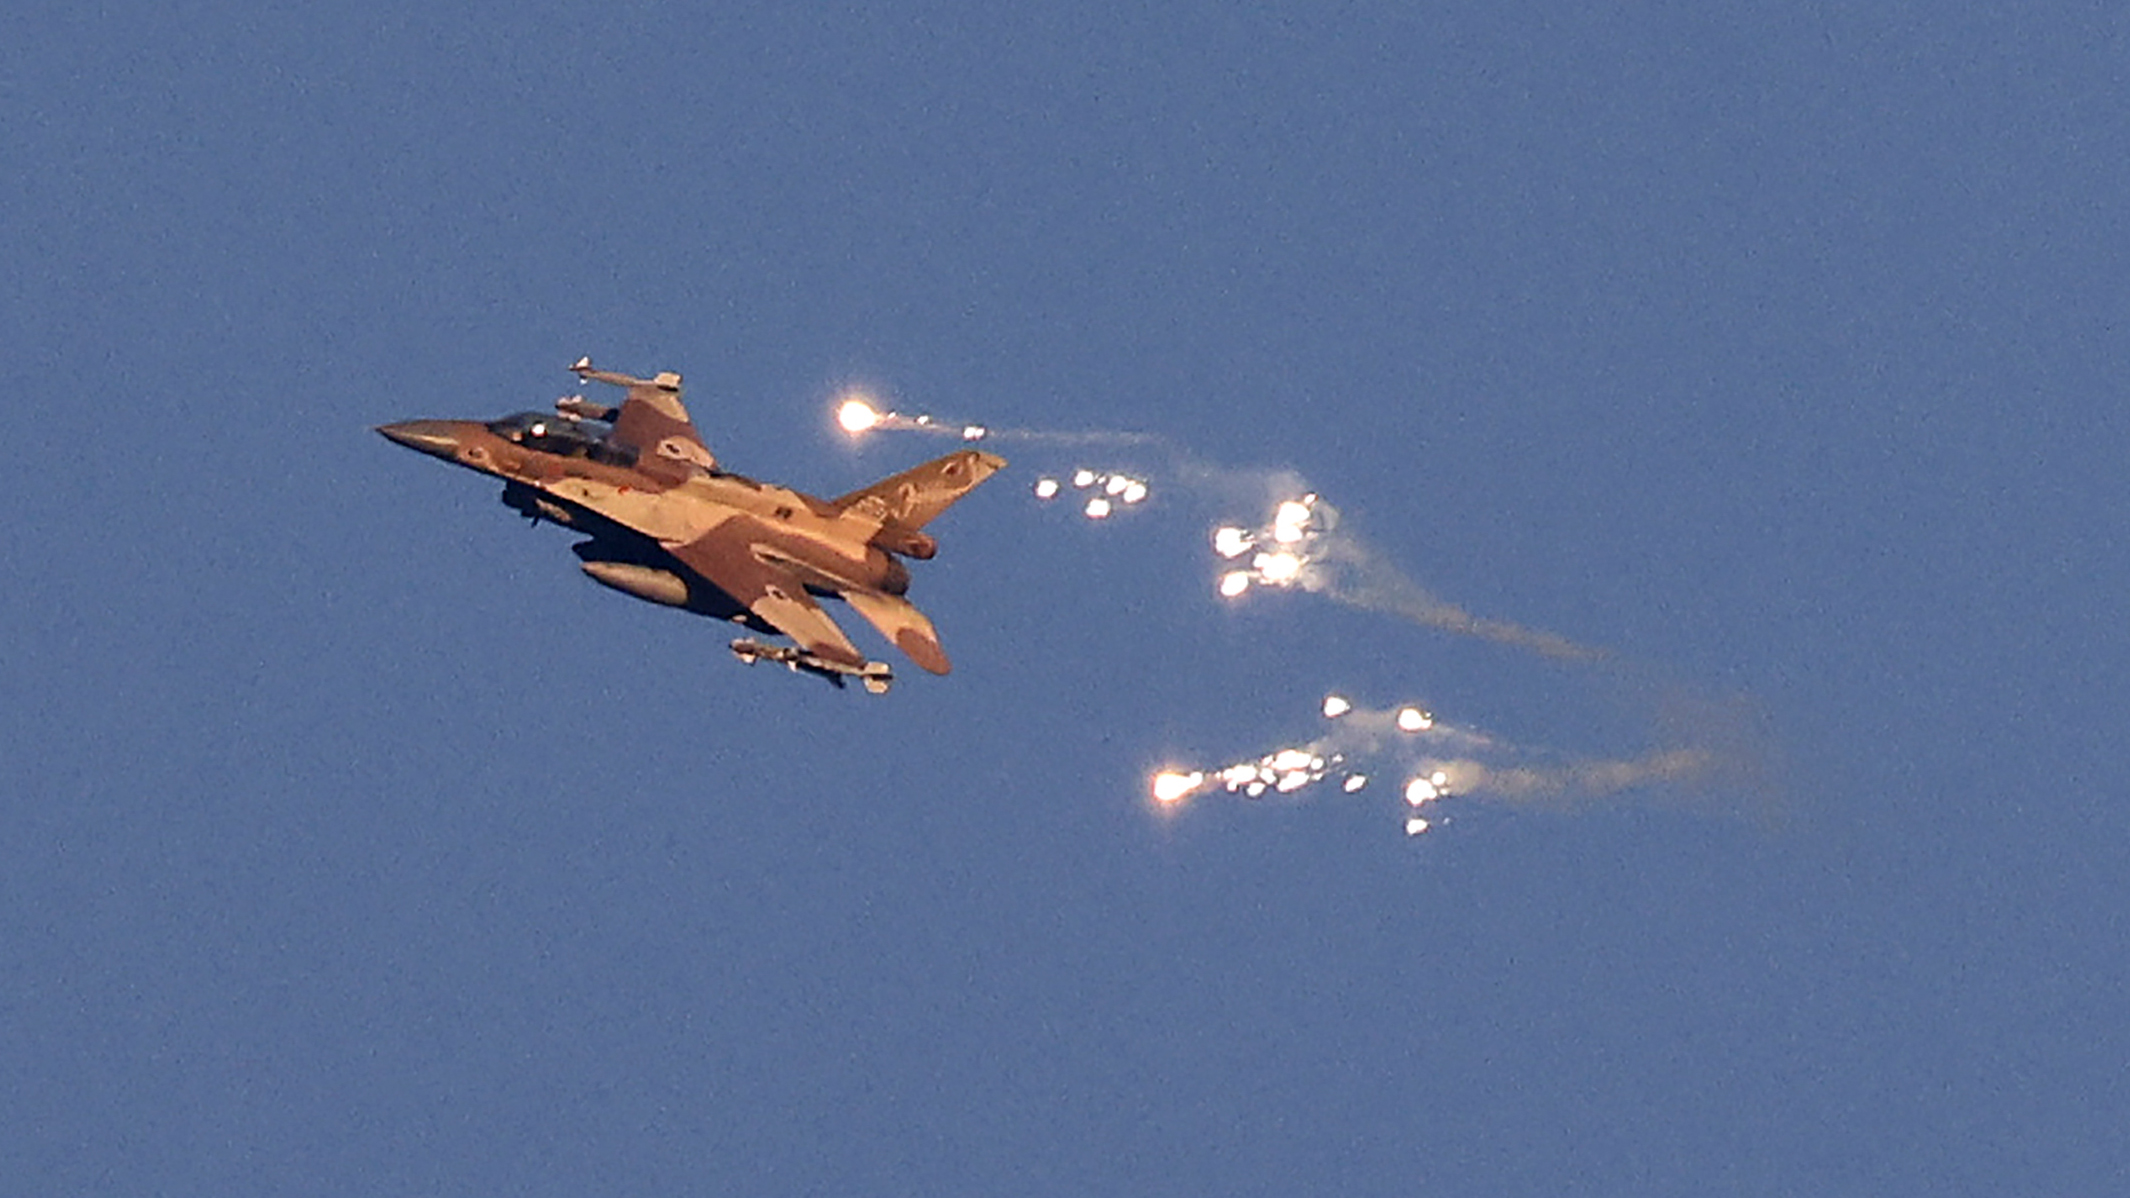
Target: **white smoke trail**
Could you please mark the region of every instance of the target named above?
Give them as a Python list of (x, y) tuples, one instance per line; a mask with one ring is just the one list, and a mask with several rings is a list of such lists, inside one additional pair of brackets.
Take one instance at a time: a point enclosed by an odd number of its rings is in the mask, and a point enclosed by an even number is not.
[(1571, 664), (1601, 667), (1584, 677), (1618, 691), (1618, 703), (1649, 718), (1655, 746), (1638, 754), (1559, 759), (1470, 728), (1436, 721), (1416, 705), (1368, 710), (1334, 696), (1324, 711), (1332, 725), (1314, 738), (1214, 769), (1174, 768), (1158, 772), (1151, 782), (1156, 803), (1171, 810), (1209, 791), (1253, 798), (1292, 796), (1334, 782), (1342, 794), (1357, 794), (1384, 776), (1402, 776), (1406, 832), (1424, 832), (1434, 825), (1421, 809), (1455, 794), (1512, 804), (1562, 806), (1638, 790), (1697, 800), (1722, 792), (1759, 800), (1758, 814), (1766, 818), (1778, 808), (1771, 738), (1756, 708), (1744, 698), (1719, 699), (1693, 687), (1662, 681), (1660, 672), (1550, 631), (1477, 615), (1440, 597), (1341, 522), (1339, 510), (1292, 470), (1235, 468), (1205, 461), (1153, 433), (1001, 429), (883, 411), (863, 395), (847, 397), (837, 419), (848, 433), (903, 431), (1069, 449), (1133, 449), (1166, 461), (1152, 470), (1081, 466), (1038, 478), (1032, 490), (1039, 501), (1069, 499), (1094, 521), (1141, 506), (1158, 487), (1214, 504), (1269, 512), (1262, 524), (1217, 526), (1211, 541), (1224, 564), (1216, 589), (1231, 602), (1260, 587), (1300, 589), (1353, 608)]
[(1611, 655), (1605, 650), (1585, 646), (1553, 633), (1500, 620), (1478, 617), (1434, 595), (1349, 531), (1340, 528), (1338, 510), (1315, 493), (1297, 487), (1273, 504), (1270, 520), (1254, 530), (1228, 524), (1215, 532), (1215, 552), (1239, 563), (1248, 554), (1248, 570), (1232, 569), (1221, 577), (1220, 593), (1232, 599), (1243, 595), (1252, 583), (1299, 587), (1353, 607), (1397, 617), (1425, 627), (1526, 650), (1558, 661), (1595, 662)]
[(1422, 813), (1452, 799), (1566, 806), (1639, 788), (1664, 787), (1686, 795), (1717, 779), (1722, 761), (1716, 748), (1703, 745), (1659, 747), (1636, 757), (1557, 760), (1473, 728), (1440, 721), (1416, 703), (1370, 710), (1331, 694), (1321, 708), (1330, 727), (1311, 739), (1218, 767), (1168, 767), (1150, 778), (1151, 797), (1164, 809), (1174, 810), (1198, 796), (1223, 793), (1252, 801), (1277, 797), (1302, 798), (1325, 787), (1350, 796), (1373, 788), (1378, 779), (1396, 779), (1406, 834), (1426, 833), (1438, 822)]
[(1597, 662), (1611, 656), (1607, 650), (1582, 645), (1557, 634), (1501, 620), (1475, 616), (1433, 594), (1355, 536), (1341, 533), (1326, 537), (1317, 548), (1315, 562), (1320, 568), (1304, 576), (1303, 586), (1349, 606), (1402, 618), (1421, 626), (1525, 650), (1557, 661)]
[(1163, 440), (1155, 434), (1101, 430), (1069, 431), (1003, 428), (944, 419), (928, 414), (908, 415), (880, 408), (869, 393), (851, 389), (840, 395), (835, 417), (842, 430), (854, 436), (876, 431), (916, 432), (968, 441), (1007, 442), (1063, 448), (1114, 448), (1160, 445)]

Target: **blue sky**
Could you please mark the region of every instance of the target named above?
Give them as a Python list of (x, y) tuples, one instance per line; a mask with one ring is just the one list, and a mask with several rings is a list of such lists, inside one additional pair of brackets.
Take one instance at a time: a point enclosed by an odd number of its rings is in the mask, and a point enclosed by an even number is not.
[[(0, 50), (0, 325), (19, 386), (0, 610), (0, 1171), (25, 1193), (2077, 1193), (2122, 1185), (2130, 1060), (2124, 1029), (2124, 546), (2130, 143), (2121, 101), (2130, 24), (2101, 6), (1841, 5), (1103, 7), (425, 6), (40, 8)], [(845, 440), (827, 418), (838, 388), (864, 382), (906, 409), (1018, 429), (1146, 431), (1167, 448), (998, 445), (1014, 465), (946, 516), (913, 588), (958, 664), (878, 701), (730, 659), (726, 631), (591, 586), (554, 529), (526, 530), (483, 482), (388, 446), (370, 425), (543, 406), (581, 353), (617, 370), (682, 370), (698, 424), (731, 467), (833, 496), (944, 448), (912, 434)], [(1214, 794), (1160, 819), (1144, 797), (1150, 770), (1248, 757), (1316, 734), (1327, 690), (1380, 706), (1413, 700), (1552, 761), (1622, 758), (1742, 711), (1759, 774), (1536, 804), (1460, 795), (1437, 830), (1408, 840), (1390, 787), (1254, 804)], [(1210, 529), (1266, 515), (1178, 467), (1179, 454), (1240, 481), (1294, 471), (1390, 569), (1474, 613), (1609, 648), (1621, 666), (1572, 667), (1302, 592), (1216, 599)], [(1035, 479), (1080, 465), (1140, 472), (1155, 484), (1147, 507), (1099, 526), (1031, 498)]]

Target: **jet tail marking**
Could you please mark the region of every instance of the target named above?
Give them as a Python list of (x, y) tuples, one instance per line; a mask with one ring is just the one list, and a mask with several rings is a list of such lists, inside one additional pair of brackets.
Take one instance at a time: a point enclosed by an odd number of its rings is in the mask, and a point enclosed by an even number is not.
[(837, 499), (834, 506), (843, 511), (856, 512), (880, 524), (893, 523), (907, 530), (919, 529), (1006, 464), (1002, 458), (979, 450), (964, 449), (918, 466)]

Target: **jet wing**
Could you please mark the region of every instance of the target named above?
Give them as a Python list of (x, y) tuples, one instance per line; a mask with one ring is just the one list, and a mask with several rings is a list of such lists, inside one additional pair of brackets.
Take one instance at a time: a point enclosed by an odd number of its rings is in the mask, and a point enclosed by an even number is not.
[(625, 388), (625, 398), (613, 420), (612, 441), (653, 457), (708, 471), (716, 468), (716, 460), (699, 436), (682, 401), (682, 376), (673, 372), (662, 372), (648, 380), (593, 368), (588, 358), (579, 360), (571, 369), (582, 378)]
[(754, 553), (753, 521), (742, 517), (726, 520), (692, 542), (668, 549), (677, 559), (795, 641), (803, 651), (825, 662), (857, 672), (869, 663), (807, 591), (799, 579), (783, 567), (762, 560)]

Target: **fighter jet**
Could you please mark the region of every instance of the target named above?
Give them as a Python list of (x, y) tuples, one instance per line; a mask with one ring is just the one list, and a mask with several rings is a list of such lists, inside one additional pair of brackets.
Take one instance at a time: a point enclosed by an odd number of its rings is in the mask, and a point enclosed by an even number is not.
[(831, 501), (726, 472), (696, 432), (681, 399), (681, 377), (669, 371), (644, 379), (597, 369), (584, 357), (570, 368), (580, 379), (624, 388), (624, 400), (613, 408), (576, 395), (556, 401), (553, 413), (526, 412), (491, 421), (416, 420), (380, 426), (376, 431), (398, 444), (505, 481), (501, 502), (537, 522), (545, 520), (588, 536), (572, 546), (584, 572), (597, 582), (640, 599), (734, 622), (761, 633), (782, 633), (794, 646), (739, 639), (730, 648), (743, 662), (774, 661), (842, 686), (854, 676), (873, 694), (888, 691), (891, 667), (862, 655), (815, 598), (840, 597), (921, 668), (942, 676), (951, 669), (932, 623), (904, 597), (911, 579), (903, 558), (931, 559), (938, 544), (922, 527), (1007, 463), (992, 454), (965, 448)]

